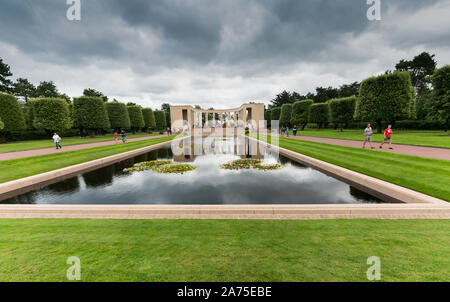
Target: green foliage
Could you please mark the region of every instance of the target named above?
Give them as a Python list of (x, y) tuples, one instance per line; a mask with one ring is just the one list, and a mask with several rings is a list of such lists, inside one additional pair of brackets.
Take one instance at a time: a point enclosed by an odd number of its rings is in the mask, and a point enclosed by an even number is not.
[(3, 133), (7, 133), (11, 131), (17, 131), (26, 129), (26, 124), (24, 114), (20, 105), (16, 97), (12, 95), (0, 93), (0, 118), (4, 125), (3, 129), (1, 130)]
[(0, 129), (1, 131), (4, 127), (4, 124), (0, 118)]
[(283, 167), (279, 164), (264, 164), (262, 160), (258, 159), (242, 159), (238, 160), (235, 160), (227, 163), (220, 166), (220, 169), (229, 170), (245, 170), (254, 169), (263, 171), (276, 170), (277, 170)]
[(434, 86), (433, 98), (430, 104), (430, 108), (433, 115), (441, 119), (446, 121), (447, 131), (449, 126), (450, 112), (450, 64), (436, 70), (432, 78), (433, 88)]
[(152, 129), (156, 128), (155, 114), (151, 108), (144, 108), (142, 110), (145, 126), (146, 129)]
[(403, 71), (408, 71), (411, 76), (411, 81), (413, 86), (416, 90), (419, 95), (428, 90), (428, 86), (431, 82), (431, 77), (436, 69), (437, 63), (434, 59), (435, 55), (431, 55), (427, 52), (423, 52), (410, 61), (408, 60), (401, 60), (396, 66), (396, 70)]
[(13, 91), (16, 96), (24, 98), (25, 101), (28, 102), (28, 99), (35, 95), (36, 91), (36, 87), (30, 82), (27, 79), (23, 78), (18, 78), (14, 84), (13, 85)]
[(34, 95), (34, 97), (41, 98), (56, 98), (60, 96), (60, 94), (57, 89), (55, 83), (54, 85), (53, 81), (48, 82), (46, 81), (42, 81), (36, 88)]
[(314, 103), (313, 100), (304, 100), (302, 101), (298, 101), (293, 104), (292, 113), (291, 124), (301, 126), (303, 131), (309, 120), (309, 112), (310, 106)]
[(283, 127), (289, 127), (291, 126), (292, 108), (292, 104), (284, 104), (281, 108), (280, 122), (280, 126)]
[(320, 127), (327, 124), (329, 120), (329, 104), (327, 103), (320, 103), (316, 104), (312, 104), (310, 107), (309, 114), (309, 122), (318, 124), (319, 126)]
[(128, 129), (132, 126), (131, 125), (130, 119), (127, 107), (124, 103), (114, 102), (107, 102), (106, 107), (111, 127), (112, 128), (117, 130), (118, 129)]
[(106, 129), (110, 128), (110, 124), (105, 104), (102, 98), (96, 97), (80, 97), (74, 99), (74, 114), (75, 120), (77, 124), (80, 128), (92, 130), (101, 129)]
[(160, 161), (154, 160), (156, 161), (150, 161), (137, 163), (133, 167), (124, 169), (123, 171), (132, 173), (135, 172), (141, 172), (151, 170), (156, 173), (165, 174), (184, 174), (184, 173), (196, 170), (199, 167), (189, 164), (177, 164), (171, 161)]
[(271, 115), (272, 121), (279, 121), (280, 119), (281, 112), (281, 108), (280, 107), (276, 107), (271, 109)]
[(10, 70), (10, 66), (3, 62), (3, 61), (0, 57), (0, 93), (3, 92), (7, 93), (10, 92), (12, 83), (8, 78), (12, 76), (12, 74)]
[(171, 117), (170, 112), (165, 111), (166, 127), (170, 127), (171, 125)]
[(157, 130), (163, 130), (165, 129), (167, 125), (166, 124), (165, 112), (163, 111), (155, 111), (154, 113), (155, 117), (156, 127)]
[(341, 131), (343, 126), (348, 124), (348, 122), (352, 121), (355, 112), (356, 96), (352, 96), (352, 97), (333, 99), (329, 101), (330, 113), (330, 121), (335, 124), (341, 126)]
[(141, 107), (137, 106), (128, 106), (128, 110), (130, 121), (130, 125), (132, 129), (141, 129), (145, 127), (145, 124)]
[(39, 99), (33, 99), (29, 101), (30, 107), (32, 114), (33, 119), (32, 122), (35, 129), (40, 129), (44, 130), (48, 132), (53, 131), (60, 131), (71, 128), (71, 121), (70, 114), (67, 102), (63, 99), (55, 98), (41, 98)]
[(88, 88), (83, 91), (83, 95), (89, 97), (98, 97), (102, 98), (104, 102), (106, 102), (108, 101), (108, 97), (106, 96), (101, 92), (94, 89)]
[(356, 103), (355, 118), (361, 120), (373, 120), (377, 122), (379, 133), (381, 130), (381, 121), (387, 121), (390, 123), (410, 117), (411, 109), (411, 104), (413, 96), (413, 89), (409, 72), (395, 72), (390, 74), (386, 74), (364, 80), (361, 85), (359, 98)]
[(272, 121), (271, 114), (271, 110), (267, 109), (266, 108), (264, 115), (264, 117), (267, 123), (267, 127), (270, 128), (271, 126), (271, 119)]

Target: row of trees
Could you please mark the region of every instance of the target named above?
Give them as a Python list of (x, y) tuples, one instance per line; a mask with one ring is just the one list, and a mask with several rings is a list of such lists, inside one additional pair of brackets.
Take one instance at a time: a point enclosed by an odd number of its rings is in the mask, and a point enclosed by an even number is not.
[[(399, 120), (411, 118), (414, 114), (414, 90), (410, 72), (397, 71), (366, 79), (361, 83), (358, 95), (340, 98), (334, 98), (324, 102), (317, 102), (313, 100), (302, 100), (291, 103), (284, 104), (280, 107), (269, 108), (265, 114), (267, 120), (279, 120), (282, 127), (291, 127), (295, 125), (304, 129), (308, 123), (318, 124), (320, 127), (332, 123), (341, 129), (353, 120), (360, 121), (372, 121), (376, 123), (378, 131), (381, 132), (381, 124), (383, 120), (392, 123)], [(436, 112), (436, 118), (446, 121), (446, 131), (448, 130), (450, 113), (450, 65), (436, 70), (430, 80), (433, 87), (430, 103), (431, 111)]]
[[(411, 78), (411, 82), (413, 89), (412, 93), (413, 101), (411, 105), (409, 118), (415, 120), (445, 120), (445, 114), (442, 116), (442, 107), (441, 100), (436, 98), (436, 86), (433, 81), (433, 76), (436, 72), (437, 62), (434, 55), (424, 52), (414, 57), (412, 60), (400, 60), (395, 67), (395, 71), (401, 71), (408, 72)], [(337, 88), (329, 87), (317, 87), (315, 93), (308, 93), (304, 95), (295, 92), (291, 92), (284, 91), (276, 96), (269, 105), (269, 109), (281, 107), (285, 104), (293, 104), (298, 101), (307, 100), (311, 100), (315, 103), (325, 103), (331, 101), (329, 100), (354, 96), (358, 97), (359, 95), (362, 83), (354, 82), (354, 83), (343, 85)], [(394, 71), (388, 70), (385, 74), (392, 74)]]
[(136, 105), (126, 105), (117, 101), (106, 102), (100, 97), (84, 97), (74, 98), (73, 103), (68, 103), (64, 98), (43, 98), (31, 99), (27, 102), (25, 113), (16, 97), (12, 95), (0, 93), (0, 119), (3, 125), (0, 130), (4, 137), (11, 131), (19, 131), (29, 129), (43, 130), (49, 133), (56, 131), (61, 131), (72, 128), (88, 131), (92, 135), (99, 131), (107, 131), (111, 129), (118, 131), (121, 129), (132, 129), (134, 132), (142, 129), (147, 130), (162, 130), (166, 128), (166, 113), (163, 111), (154, 111), (149, 108), (142, 108)]

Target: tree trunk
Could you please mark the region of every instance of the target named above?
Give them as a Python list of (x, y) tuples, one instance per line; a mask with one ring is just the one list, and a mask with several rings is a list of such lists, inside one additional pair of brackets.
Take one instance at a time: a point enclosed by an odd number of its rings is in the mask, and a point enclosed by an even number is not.
[(377, 121), (377, 131), (380, 135), (382, 132), (382, 126), (381, 121)]

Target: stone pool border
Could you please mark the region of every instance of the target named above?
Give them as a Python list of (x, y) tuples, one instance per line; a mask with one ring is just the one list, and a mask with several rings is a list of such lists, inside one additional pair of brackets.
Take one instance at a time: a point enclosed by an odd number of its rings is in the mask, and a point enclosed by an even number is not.
[[(0, 184), (0, 201), (35, 190), (39, 189), (51, 184), (88, 172), (116, 163), (122, 160), (140, 155), (160, 148), (172, 143), (174, 141), (184, 139), (182, 138), (176, 138), (178, 139), (171, 140), (157, 144), (125, 152), (79, 164), (40, 174)], [(2, 209), (0, 204), (0, 211)]]
[[(286, 149), (280, 148), (280, 154), (311, 167), (379, 197), (386, 198), (392, 201), (405, 203), (383, 204), (355, 204), (319, 205), (8, 205), (0, 205), (0, 218), (76, 218), (99, 219), (450, 219), (450, 203), (412, 190), (408, 189), (319, 160)], [(160, 148), (173, 142), (173, 140), (81, 164), (21, 179), (0, 185), (0, 196), (7, 195), (12, 196), (29, 191), (90, 171), (106, 166), (118, 161)], [(258, 141), (255, 137), (249, 139)]]

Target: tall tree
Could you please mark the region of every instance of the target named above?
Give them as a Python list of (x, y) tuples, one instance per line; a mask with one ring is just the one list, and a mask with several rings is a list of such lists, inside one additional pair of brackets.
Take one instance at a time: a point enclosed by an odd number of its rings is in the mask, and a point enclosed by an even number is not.
[(271, 101), (272, 103), (270, 106), (271, 108), (276, 107), (280, 107), (285, 104), (288, 104), (293, 103), (291, 94), (289, 92), (285, 91), (283, 91), (283, 92), (279, 94)]
[(108, 101), (108, 97), (106, 96), (101, 92), (91, 88), (88, 88), (83, 91), (83, 95), (89, 97), (98, 97), (102, 98), (104, 102), (106, 102)]
[(142, 110), (140, 106), (127, 106), (128, 111), (130, 119), (130, 125), (134, 133), (145, 127), (145, 124), (143, 115)]
[(396, 70), (401, 71), (406, 71), (410, 72), (411, 76), (411, 81), (413, 86), (416, 90), (418, 96), (428, 89), (431, 83), (431, 78), (436, 68), (437, 64), (435, 60), (435, 54), (431, 55), (427, 52), (423, 52), (412, 59), (414, 60), (401, 60), (396, 66)]
[(21, 97), (26, 101), (24, 102), (28, 102), (28, 99), (33, 96), (36, 92), (36, 88), (32, 83), (27, 80), (29, 79), (22, 78), (18, 78), (14, 84), (13, 85), (13, 91), (16, 96)]
[(170, 104), (166, 103), (163, 103), (161, 106), (161, 110), (166, 112), (170, 113)]
[(36, 88), (34, 95), (34, 97), (39, 98), (56, 98), (60, 96), (60, 94), (57, 89), (56, 86), (53, 81), (42, 81)]
[(352, 121), (355, 111), (356, 96), (352, 96), (350, 97), (329, 100), (330, 114), (330, 118), (331, 122), (335, 124), (336, 126), (340, 126), (341, 132), (343, 131), (343, 127), (348, 125), (348, 122)]
[(155, 116), (153, 110), (150, 108), (145, 108), (141, 110), (143, 111), (142, 112), (145, 124), (145, 127), (147, 130), (154, 129), (156, 126)]
[(10, 66), (3, 62), (3, 61), (0, 57), (0, 92), (4, 92), (6, 93), (10, 92), (12, 83), (13, 82), (9, 79), (7, 79), (13, 75), (10, 70)]
[(326, 102), (331, 99), (340, 97), (339, 96), (339, 92), (337, 88), (329, 87), (326, 88), (322, 87), (317, 87), (316, 90), (316, 94), (314, 98), (314, 101), (317, 103), (321, 103)]
[(328, 123), (329, 119), (329, 104), (327, 103), (315, 103), (317, 104), (312, 104), (309, 109), (309, 122), (312, 123), (318, 124), (319, 128), (320, 128)]
[(295, 126), (297, 126), (295, 125), (301, 126), (302, 130), (304, 130), (309, 120), (309, 112), (310, 106), (314, 103), (313, 100), (302, 100), (304, 101), (299, 101), (295, 102), (293, 106), (292, 113), (291, 124)]
[(292, 108), (292, 104), (284, 104), (281, 108), (280, 122), (280, 126), (283, 127), (289, 127), (291, 126)]

